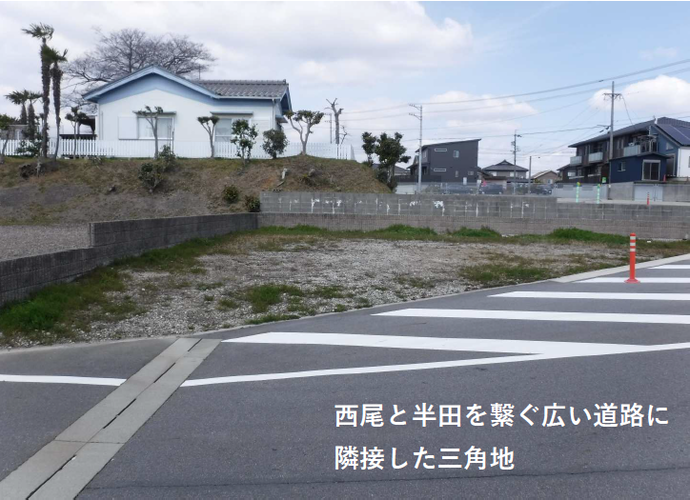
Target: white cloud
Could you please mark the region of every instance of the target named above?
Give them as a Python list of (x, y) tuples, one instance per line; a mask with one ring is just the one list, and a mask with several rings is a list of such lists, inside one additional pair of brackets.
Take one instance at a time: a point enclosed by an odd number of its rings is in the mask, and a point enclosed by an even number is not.
[(677, 58), (678, 53), (678, 49), (671, 47), (657, 47), (653, 49), (640, 51), (640, 57), (646, 60), (669, 59)]
[[(295, 68), (301, 84), (351, 84), (392, 75), (397, 71), (408, 71), (456, 65), (470, 56), (474, 45), (471, 27), (451, 19), (435, 23), (419, 3), (367, 3), (316, 2), (252, 3), (197, 2), (160, 4), (153, 2), (104, 2), (66, 3), (4, 4), (0, 22), (0, 31), (17, 35), (5, 38), (3, 54), (13, 54), (34, 61), (36, 49), (34, 42), (19, 33), (20, 28), (36, 21), (37, 8), (41, 11), (40, 20), (54, 26), (56, 30), (55, 46), (69, 48), (71, 56), (77, 56), (92, 46), (96, 39), (91, 27), (97, 26), (106, 31), (137, 27), (153, 34), (180, 33), (207, 44), (218, 59), (210, 76), (218, 78), (271, 78), (291, 76)], [(0, 63), (0, 75), (11, 67), (6, 57)]]
[[(675, 115), (686, 113), (690, 114), (690, 82), (678, 77), (661, 75), (655, 78), (645, 80), (625, 86), (621, 91), (616, 90), (623, 94), (629, 112), (633, 114), (632, 118), (634, 122), (637, 116), (643, 120), (648, 119), (652, 116)], [(600, 89), (590, 100), (591, 106), (600, 109), (610, 109), (610, 101), (605, 98), (604, 93), (610, 92), (610, 89)], [(616, 118), (623, 116), (627, 119), (625, 114), (625, 107), (618, 104)]]

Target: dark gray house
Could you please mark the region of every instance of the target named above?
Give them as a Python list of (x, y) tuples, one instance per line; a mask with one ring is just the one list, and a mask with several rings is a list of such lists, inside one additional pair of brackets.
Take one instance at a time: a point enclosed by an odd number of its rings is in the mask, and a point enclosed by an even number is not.
[[(478, 158), (478, 144), (481, 139), (472, 139), (474, 140), (456, 141), (426, 145), (422, 146), (422, 183), (463, 183), (463, 178), (467, 184), (476, 184), (476, 180), (480, 178), (481, 169), (477, 166)], [(418, 170), (418, 153), (410, 168), (409, 178), (401, 178), (398, 182), (417, 182)]]
[(690, 122), (663, 117), (657, 119), (639, 123), (614, 131), (613, 155), (609, 159), (610, 134), (603, 134), (570, 146), (576, 149), (576, 155), (570, 158), (570, 163), (560, 169), (564, 182), (599, 183), (605, 178), (608, 183), (639, 181), (659, 181), (679, 177), (690, 178)]
[(503, 160), (497, 164), (486, 167), (482, 170), (486, 179), (505, 180), (509, 182), (514, 178), (521, 179), (527, 179), (528, 169), (511, 163), (506, 160)]

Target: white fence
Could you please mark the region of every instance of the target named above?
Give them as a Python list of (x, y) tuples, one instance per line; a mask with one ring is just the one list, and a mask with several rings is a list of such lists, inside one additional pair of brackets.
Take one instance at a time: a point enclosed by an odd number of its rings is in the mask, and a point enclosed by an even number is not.
[[(60, 139), (58, 156), (94, 156), (124, 158), (153, 158), (155, 150), (153, 140), (123, 140), (111, 141)], [(159, 149), (166, 145), (170, 145), (177, 156), (185, 158), (208, 158), (212, 154), (209, 142), (161, 141), (159, 143)], [(353, 146), (349, 145), (341, 145), (318, 143), (307, 143), (307, 154), (318, 157), (349, 160), (355, 159)], [(235, 145), (229, 142), (216, 142), (215, 147), (215, 156), (225, 158), (237, 158), (237, 149)], [(296, 156), (301, 153), (301, 144), (293, 144), (288, 145), (282, 157)], [(258, 142), (252, 150), (252, 158), (267, 159), (271, 157), (265, 153)], [(16, 155), (20, 140), (9, 140), (5, 154), (9, 156)], [(52, 138), (49, 145), (50, 154), (54, 153), (56, 145), (56, 139)]]

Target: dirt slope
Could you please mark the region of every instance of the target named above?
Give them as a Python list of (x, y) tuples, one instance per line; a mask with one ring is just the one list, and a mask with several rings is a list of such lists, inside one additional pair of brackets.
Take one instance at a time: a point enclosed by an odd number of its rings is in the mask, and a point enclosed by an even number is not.
[[(275, 160), (255, 160), (244, 170), (240, 160), (212, 159), (181, 159), (154, 194), (149, 194), (138, 179), (139, 166), (147, 160), (110, 159), (98, 164), (86, 159), (60, 160), (59, 171), (25, 181), (18, 174), (19, 166), (28, 162), (24, 159), (8, 158), (5, 165), (0, 165), (0, 225), (15, 224), (42, 224), (206, 214), (245, 211), (242, 202), (230, 206), (220, 197), (224, 186), (233, 184), (241, 190), (241, 197), (247, 194), (257, 195), (262, 191), (278, 190), (297, 191), (390, 192), (386, 186), (376, 180), (372, 170), (354, 161), (325, 159), (312, 157), (293, 157)], [(280, 186), (283, 168), (289, 169), (285, 182)], [(305, 180), (305, 175), (313, 170), (314, 175)]]

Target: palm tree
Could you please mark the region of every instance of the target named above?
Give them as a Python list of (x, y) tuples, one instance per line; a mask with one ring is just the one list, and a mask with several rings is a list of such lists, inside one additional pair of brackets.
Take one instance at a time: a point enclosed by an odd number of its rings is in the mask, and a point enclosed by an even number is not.
[(26, 103), (28, 99), (27, 95), (28, 91), (24, 90), (25, 91), (13, 91), (5, 96), (10, 102), (21, 107), (19, 123), (23, 124), (27, 124), (27, 114)]
[(34, 106), (34, 102), (39, 99), (41, 99), (41, 93), (35, 92), (27, 91), (27, 97), (29, 104), (27, 111), (27, 128), (24, 134), (26, 138), (30, 141), (36, 141), (37, 125), (38, 121), (36, 115)]
[(53, 100), (55, 113), (56, 129), (56, 145), (54, 155), (54, 159), (56, 159), (59, 151), (60, 133), (60, 127), (61, 119), (60, 115), (61, 103), (61, 83), (63, 72), (59, 64), (67, 61), (67, 49), (62, 54), (47, 45), (44, 51), (45, 51), (45, 57), (50, 66), (50, 73), (53, 85)]
[(22, 29), (24, 33), (41, 40), (41, 51), (40, 49), (41, 63), (42, 91), (43, 111), (44, 117), (41, 136), (41, 156), (46, 157), (48, 153), (48, 118), (50, 106), (50, 83), (51, 79), (50, 70), (50, 64), (47, 58), (49, 55), (46, 50), (48, 47), (46, 42), (52, 38), (54, 31), (52, 26), (41, 23), (37, 24), (31, 24), (28, 29)]

